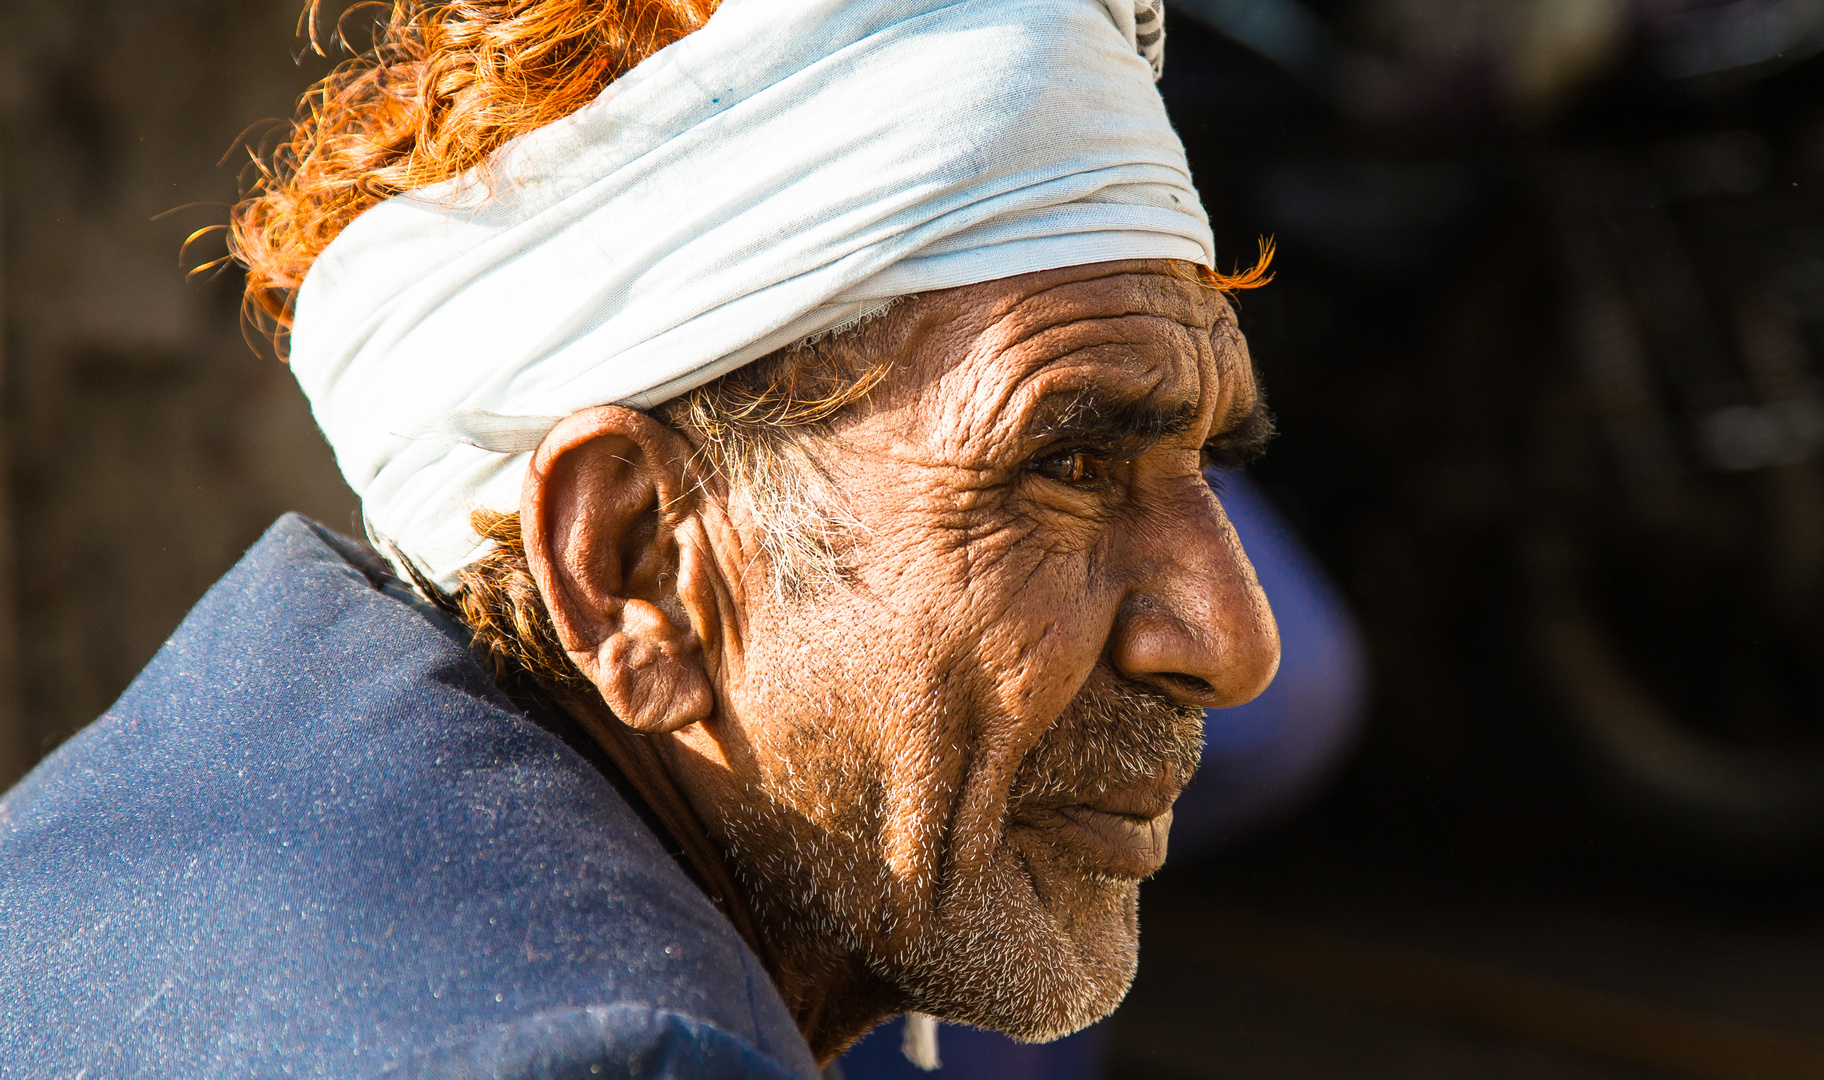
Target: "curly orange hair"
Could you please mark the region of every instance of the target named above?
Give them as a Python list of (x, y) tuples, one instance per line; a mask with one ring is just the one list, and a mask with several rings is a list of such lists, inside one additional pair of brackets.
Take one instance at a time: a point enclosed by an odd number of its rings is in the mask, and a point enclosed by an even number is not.
[[(448, 179), (473, 167), (508, 140), (567, 115), (593, 100), (607, 85), (653, 53), (704, 25), (720, 0), (392, 0), (388, 19), (377, 27), (372, 47), (336, 68), (304, 94), (287, 138), (256, 164), (257, 177), (247, 197), (232, 209), (228, 251), (246, 267), (245, 312), (279, 340), (289, 327), (294, 294), (317, 256), (359, 213), (393, 194)], [(315, 47), (319, 0), (311, 0), (304, 16)]]

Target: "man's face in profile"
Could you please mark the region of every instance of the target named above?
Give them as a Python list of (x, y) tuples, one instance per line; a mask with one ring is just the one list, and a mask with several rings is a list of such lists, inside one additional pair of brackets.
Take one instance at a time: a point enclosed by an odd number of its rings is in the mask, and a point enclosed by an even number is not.
[[(764, 918), (802, 936), (834, 938), (917, 1009), (1035, 1039), (1066, 1033), (1107, 1013), (1123, 996), (1137, 962), (1136, 886), (1164, 860), (1171, 804), (1197, 765), (1203, 707), (1239, 704), (1262, 690), (1278, 665), (1277, 631), (1252, 569), (1202, 471), (1216, 455), (1259, 434), (1258, 397), (1244, 343), (1220, 294), (1143, 265), (1112, 264), (1040, 273), (918, 297), (891, 313), (879, 336), (895, 366), (873, 396), (818, 444), (817, 460), (848, 512), (845, 580), (793, 596), (766, 588), (739, 540), (716, 544), (730, 594), (715, 681), (716, 720), (680, 730), (674, 760), (711, 830), (730, 852)], [(739, 492), (728, 508), (728, 537), (745, 528)]]

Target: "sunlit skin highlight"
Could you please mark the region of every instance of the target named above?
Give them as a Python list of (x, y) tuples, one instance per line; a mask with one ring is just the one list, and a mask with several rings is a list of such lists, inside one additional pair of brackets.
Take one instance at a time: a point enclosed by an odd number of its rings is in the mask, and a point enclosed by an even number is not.
[(846, 579), (795, 597), (770, 589), (758, 524), (737, 486), (691, 483), (689, 439), (635, 411), (603, 406), (565, 419), (534, 455), (520, 510), (529, 563), (564, 649), (620, 719), (653, 738), (667, 769), (734, 866), (772, 952), (773, 976), (822, 1061), (890, 1014), (912, 1008), (1040, 1039), (1074, 1030), (1113, 1009), (1131, 980), (1137, 951), (1137, 884), (1164, 860), (1171, 804), (1196, 764), (1199, 710), (1251, 700), (1277, 669), (1278, 639), (1266, 598), (1202, 469), (1262, 435), (1260, 403), (1245, 345), (1222, 295), (1161, 264), (1120, 263), (1055, 270), (915, 297), (891, 313), (874, 339), (895, 362), (865, 404), (840, 415), (812, 452), (851, 521), (841, 558)]

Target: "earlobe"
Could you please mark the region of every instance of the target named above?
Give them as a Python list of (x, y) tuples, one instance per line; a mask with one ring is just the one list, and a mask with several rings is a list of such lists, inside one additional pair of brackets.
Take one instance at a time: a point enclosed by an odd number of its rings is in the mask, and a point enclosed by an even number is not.
[(520, 519), (530, 568), (562, 646), (618, 719), (638, 732), (673, 732), (709, 718), (714, 713), (714, 692), (704, 663), (703, 632), (717, 624), (712, 614), (689, 610), (703, 595), (685, 596), (679, 588), (679, 522), (690, 512), (682, 473), (690, 448), (678, 434), (639, 412), (605, 405), (574, 414), (555, 427), (535, 453), (522, 490)]
[(607, 636), (596, 649), (584, 656), (573, 655), (618, 718), (629, 726), (646, 733), (671, 732), (708, 719), (714, 710), (713, 692), (701, 660), (701, 650), (693, 629), (677, 627), (660, 608), (644, 601), (631, 600), (620, 609), (620, 630)]

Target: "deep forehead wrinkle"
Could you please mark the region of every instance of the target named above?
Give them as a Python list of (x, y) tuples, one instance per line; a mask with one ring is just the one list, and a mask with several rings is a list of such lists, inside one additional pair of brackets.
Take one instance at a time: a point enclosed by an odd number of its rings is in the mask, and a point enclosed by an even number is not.
[[(1087, 281), (1075, 280), (1060, 282), (1013, 299), (994, 314), (986, 333), (999, 338), (995, 347), (1004, 350), (1018, 348), (1064, 324), (1090, 319), (1104, 321), (1140, 317), (1168, 320), (1193, 331), (1208, 332), (1228, 314), (1227, 304), (1211, 304), (1212, 297), (1205, 290), (1167, 275), (1147, 270), (1131, 270), (1092, 280), (1106, 283), (1112, 279), (1121, 285), (1114, 295), (1101, 297), (1092, 311), (1058, 311), (1054, 317), (1053, 305), (1067, 305), (1078, 297)], [(1000, 338), (1010, 324), (1015, 328), (1012, 333)]]

